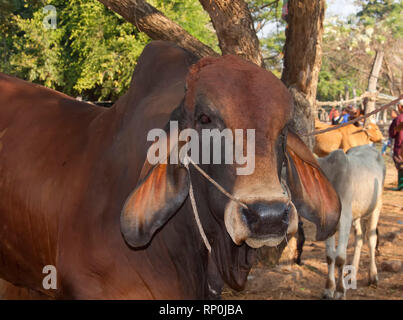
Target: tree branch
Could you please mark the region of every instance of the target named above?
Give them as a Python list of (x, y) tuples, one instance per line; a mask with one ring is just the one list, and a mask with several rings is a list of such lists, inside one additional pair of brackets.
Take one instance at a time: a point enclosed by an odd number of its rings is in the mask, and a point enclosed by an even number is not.
[(203, 7), (208, 13), (211, 19), (219, 40), (219, 45), (223, 54), (231, 54), (238, 55), (260, 66), (264, 65), (263, 59), (260, 51), (258, 38), (255, 31), (251, 14), (245, 0), (199, 0)]
[(262, 10), (266, 8), (267, 7), (275, 5), (278, 6), (278, 4), (279, 0), (275, 0), (271, 2), (263, 5), (258, 9), (261, 10)]
[(180, 26), (166, 17), (165, 15), (155, 8), (147, 3), (143, 0), (98, 0), (108, 8), (122, 16), (126, 20), (136, 26), (138, 30), (145, 33), (151, 38), (155, 40), (164, 40), (171, 41), (194, 54), (198, 57), (211, 56), (217, 56), (218, 54), (208, 46), (204, 44), (190, 34)]
[(258, 12), (268, 7), (273, 6), (278, 6), (279, 0), (275, 0), (269, 3), (265, 4), (264, 4), (260, 6), (251, 6), (250, 9), (251, 12), (254, 13)]

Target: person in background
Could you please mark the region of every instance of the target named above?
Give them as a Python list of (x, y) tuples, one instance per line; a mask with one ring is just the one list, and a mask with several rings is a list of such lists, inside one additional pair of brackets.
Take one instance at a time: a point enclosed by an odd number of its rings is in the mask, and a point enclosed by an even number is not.
[(341, 119), (341, 117), (338, 109), (334, 109), (333, 114), (332, 120), (331, 121), (332, 125), (336, 125), (340, 123)]
[(351, 111), (347, 108), (343, 108), (342, 111), (341, 119), (340, 123), (345, 123), (349, 121), (349, 111)]
[(359, 115), (358, 112), (357, 108), (352, 105), (350, 105), (347, 107), (349, 111), (350, 119), (352, 118), (356, 118)]
[[(394, 134), (393, 135), (394, 128), (396, 124), (395, 123), (398, 115), (396, 111), (392, 109), (391, 112), (391, 116), (392, 120), (388, 131), (389, 135), (388, 139), (384, 141), (381, 152), (381, 153), (383, 156), (386, 152), (387, 148), (392, 146), (393, 142), (393, 138)], [(393, 150), (392, 152), (392, 158), (393, 156)]]
[(335, 111), (337, 110), (338, 111), (333, 105), (331, 109), (329, 112), (329, 121), (332, 122), (333, 122), (333, 119), (335, 115)]
[[(357, 118), (361, 116), (361, 109), (356, 107), (352, 105), (349, 105), (347, 108), (349, 116), (348, 121), (350, 121)], [(358, 121), (354, 123), (355, 126), (360, 127), (362, 125), (362, 121)]]
[(395, 119), (391, 126), (390, 131), (391, 138), (395, 139), (394, 143), (393, 154), (393, 159), (396, 167), (398, 171), (398, 177), (397, 188), (391, 190), (398, 191), (403, 190), (403, 160), (402, 156), (403, 142), (403, 130), (397, 130), (397, 127), (400, 127), (403, 122), (403, 99), (398, 102), (398, 115)]

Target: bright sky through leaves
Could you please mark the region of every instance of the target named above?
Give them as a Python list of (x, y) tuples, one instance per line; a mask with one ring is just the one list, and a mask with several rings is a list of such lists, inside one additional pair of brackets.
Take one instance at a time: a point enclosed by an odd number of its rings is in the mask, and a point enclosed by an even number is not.
[(328, 0), (327, 3), (328, 6), (326, 14), (327, 17), (333, 16), (337, 16), (341, 18), (345, 18), (352, 14), (356, 13), (359, 9), (355, 4), (354, 6), (354, 1), (352, 0)]

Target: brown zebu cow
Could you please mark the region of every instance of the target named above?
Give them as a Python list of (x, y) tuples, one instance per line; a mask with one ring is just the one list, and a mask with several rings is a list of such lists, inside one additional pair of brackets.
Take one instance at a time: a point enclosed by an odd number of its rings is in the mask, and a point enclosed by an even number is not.
[[(281, 241), (287, 233), (295, 231), (296, 207), (300, 214), (317, 224), (317, 238), (322, 241), (334, 233), (340, 216), (340, 203), (337, 195), (323, 174), (312, 154), (295, 134), (289, 133), (286, 147), (286, 127), (292, 113), (292, 103), (287, 90), (280, 81), (267, 71), (233, 56), (203, 59), (190, 69), (195, 60), (190, 54), (170, 43), (153, 41), (143, 52), (136, 67), (130, 90), (110, 109), (99, 108), (75, 100), (63, 94), (4, 75), (0, 79), (0, 277), (14, 284), (54, 298), (97, 299), (124, 298), (161, 299), (199, 298), (218, 297), (224, 281), (236, 289), (243, 289), (255, 252), (245, 241), (256, 247)], [(228, 191), (248, 205), (248, 209), (241, 208), (219, 192), (191, 166), (190, 170), (201, 222), (213, 250), (209, 256), (197, 227), (188, 196), (189, 178), (187, 171), (182, 165), (150, 165), (146, 160), (147, 144), (146, 135), (151, 128), (164, 128), (170, 119), (179, 121), (180, 128), (256, 129), (256, 163), (254, 173), (248, 176), (235, 176), (235, 165), (201, 165), (205, 170)], [(57, 290), (45, 290), (42, 285), (44, 265), (54, 265), (57, 269)], [(278, 180), (282, 165), (287, 158), (288, 183), (292, 196), (292, 204)]]
[[(353, 124), (350, 124), (332, 131), (316, 135), (315, 138), (314, 153), (320, 157), (326, 156), (335, 150), (342, 149), (345, 153), (351, 148), (356, 146), (368, 144), (372, 142), (380, 142), (384, 138), (379, 128), (376, 123), (369, 122), (366, 128), (358, 127)], [(315, 129), (318, 130), (326, 129), (332, 127), (332, 125), (323, 123), (316, 119), (315, 122)]]

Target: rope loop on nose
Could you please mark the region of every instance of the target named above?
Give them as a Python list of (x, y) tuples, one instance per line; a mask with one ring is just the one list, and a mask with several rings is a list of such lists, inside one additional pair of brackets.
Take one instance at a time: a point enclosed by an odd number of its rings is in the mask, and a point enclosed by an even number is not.
[[(187, 169), (189, 176), (189, 195), (194, 215), (199, 231), (199, 232), (208, 251), (211, 255), (211, 246), (208, 240), (200, 220), (199, 214), (198, 212), (190, 173), (189, 164), (191, 164), (211, 183), (221, 192), (230, 199), (239, 204), (242, 208), (248, 209), (248, 206), (240, 200), (226, 191), (223, 187), (212, 178), (202, 169), (186, 154), (182, 160), (183, 165)], [(284, 188), (288, 195), (288, 206), (291, 201), (291, 193), (286, 183), (282, 181)]]
[(193, 189), (190, 173), (189, 166), (189, 159), (187, 156), (183, 159), (183, 163), (188, 172), (189, 178), (189, 195), (196, 223), (203, 241), (209, 253), (210, 255), (212, 250), (210, 244), (205, 233), (199, 217), (199, 216), (195, 199)]
[(226, 196), (232, 200), (238, 203), (238, 204), (246, 209), (248, 209), (247, 205), (245, 204), (240, 200), (229, 193), (219, 184), (213, 179), (202, 169), (188, 156), (186, 155), (183, 160), (184, 167), (185, 166), (188, 170), (189, 163), (191, 163), (207, 180), (211, 183), (221, 192)]
[(246, 209), (248, 209), (247, 205), (229, 193), (202, 169), (186, 154), (182, 161), (183, 165), (187, 169), (189, 176), (189, 195), (193, 211), (194, 216), (199, 230), (199, 232), (208, 251), (210, 255), (212, 250), (212, 249), (201, 223), (197, 207), (192, 184), (189, 166), (190, 162), (210, 183), (211, 183), (220, 191), (226, 196), (230, 199), (236, 202), (241, 206)]

